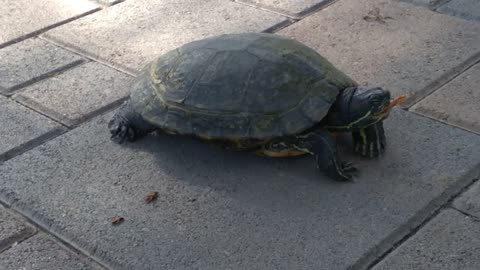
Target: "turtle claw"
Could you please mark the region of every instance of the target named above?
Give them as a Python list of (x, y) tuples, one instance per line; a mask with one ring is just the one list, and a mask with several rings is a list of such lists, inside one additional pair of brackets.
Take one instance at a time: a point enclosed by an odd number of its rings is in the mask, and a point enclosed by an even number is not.
[(123, 144), (126, 140), (127, 141), (131, 142), (135, 140), (135, 132), (133, 128), (127, 124), (127, 123), (124, 119), (120, 119), (120, 117), (114, 116), (110, 122), (109, 121), (108, 127), (111, 133), (111, 140), (119, 144)]
[(349, 162), (341, 162), (339, 167), (337, 163), (336, 166), (327, 172), (328, 175), (334, 179), (338, 181), (347, 182), (347, 181), (352, 182), (356, 182), (355, 178), (358, 172), (358, 170), (354, 165), (353, 163)]

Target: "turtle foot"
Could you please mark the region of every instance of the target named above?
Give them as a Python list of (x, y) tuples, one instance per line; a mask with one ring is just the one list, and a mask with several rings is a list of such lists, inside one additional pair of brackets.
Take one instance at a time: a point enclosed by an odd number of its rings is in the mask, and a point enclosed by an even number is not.
[(135, 131), (133, 127), (128, 122), (125, 118), (118, 114), (117, 114), (112, 117), (112, 118), (108, 124), (108, 127), (110, 131), (111, 135), (111, 140), (115, 142), (116, 143), (121, 144), (127, 141), (131, 142), (135, 141)]

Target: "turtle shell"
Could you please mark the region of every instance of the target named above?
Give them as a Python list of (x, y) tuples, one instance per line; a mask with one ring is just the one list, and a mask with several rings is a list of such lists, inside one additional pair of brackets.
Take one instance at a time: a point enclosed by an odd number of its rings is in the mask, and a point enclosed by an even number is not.
[(262, 139), (297, 134), (317, 124), (325, 117), (340, 91), (356, 83), (336, 68), (318, 53), (297, 41), (272, 34), (256, 33), (244, 33), (216, 36), (188, 43), (163, 55), (145, 67), (135, 81), (130, 97), (134, 110), (141, 114), (146, 121), (161, 128), (180, 134), (190, 134), (213, 139)]

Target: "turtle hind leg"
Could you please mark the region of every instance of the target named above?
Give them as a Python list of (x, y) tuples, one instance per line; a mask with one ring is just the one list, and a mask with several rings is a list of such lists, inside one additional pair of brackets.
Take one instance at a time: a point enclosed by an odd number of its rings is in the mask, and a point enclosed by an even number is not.
[(145, 135), (157, 129), (152, 125), (146, 122), (141, 116), (141, 115), (134, 111), (130, 104), (129, 100), (126, 100), (119, 109), (114, 115), (109, 122), (108, 125), (111, 135), (111, 140), (119, 144), (126, 142), (124, 141), (132, 142)]
[[(317, 167), (327, 176), (332, 179), (340, 181), (353, 181), (357, 170), (352, 163), (341, 161), (338, 156), (336, 145), (336, 143), (332, 134), (325, 130), (319, 130), (317, 131), (289, 137), (281, 138), (272, 141), (265, 145), (261, 151), (264, 155), (271, 156), (293, 156), (297, 152), (307, 153), (315, 156)], [(271, 154), (273, 153), (277, 153), (277, 155)]]

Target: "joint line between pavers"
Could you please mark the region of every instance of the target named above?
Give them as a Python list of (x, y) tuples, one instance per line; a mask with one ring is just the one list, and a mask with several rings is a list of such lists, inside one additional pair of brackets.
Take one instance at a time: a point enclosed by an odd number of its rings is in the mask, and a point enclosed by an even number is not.
[(36, 83), (55, 76), (67, 71), (78, 66), (87, 62), (89, 61), (84, 59), (79, 59), (65, 65), (33, 78), (19, 84), (13, 86), (7, 89), (3, 94), (6, 96), (11, 96), (15, 94), (19, 93), (23, 91), (25, 87), (32, 85)]
[(449, 70), (433, 81), (408, 98), (406, 102), (400, 106), (409, 110), (413, 106), (429, 96), (442, 87), (456, 78), (476, 64), (480, 63), (480, 51), (468, 58), (463, 62)]
[(431, 10), (436, 11), (437, 11), (437, 9), (446, 4), (452, 1), (450, 0), (439, 0), (435, 2), (431, 8)]
[(73, 21), (91, 14), (101, 10), (103, 8), (99, 7), (92, 10), (83, 13), (72, 17), (53, 24), (45, 27), (26, 34), (8, 41), (0, 44), (0, 49), (20, 42), (27, 39), (41, 34), (54, 28)]
[(52, 130), (35, 138), (28, 141), (5, 152), (0, 155), (0, 164), (20, 155), (41, 145), (67, 132), (69, 129), (59, 127)]
[(419, 116), (424, 117), (437, 122), (444, 124), (453, 128), (457, 128), (467, 132), (470, 133), (477, 135), (480, 135), (480, 133), (477, 132), (455, 124), (455, 123), (448, 122), (444, 120), (436, 118), (427, 114), (417, 111), (410, 111), (408, 112), (413, 113)]
[(5, 208), (9, 209), (26, 220), (26, 223), (32, 226), (36, 229), (36, 233), (40, 231), (46, 234), (56, 240), (59, 245), (61, 244), (66, 249), (75, 254), (79, 255), (80, 259), (83, 260), (87, 259), (90, 263), (94, 263), (103, 268), (107, 270), (111, 270), (113, 269), (101, 260), (95, 256), (92, 256), (82, 248), (78, 247), (73, 243), (63, 238), (55, 232), (51, 231), (45, 226), (39, 222), (36, 221), (31, 218), (25, 213), (20, 209), (14, 206), (15, 202), (9, 205), (0, 198), (0, 204), (5, 205)]
[(452, 205), (451, 208), (470, 218), (474, 221), (476, 222), (480, 222), (480, 218), (471, 214), (460, 209), (455, 207), (455, 206)]
[(63, 127), (69, 129), (69, 126), (65, 124), (57, 119), (53, 117), (49, 114), (57, 114), (57, 112), (53, 111), (34, 101), (26, 97), (22, 96), (17, 96), (11, 99), (20, 105), (41, 115), (57, 123)]
[(296, 21), (298, 21), (324, 8), (328, 6), (337, 1), (338, 0), (325, 0), (310, 7), (300, 12), (296, 13), (291, 13), (285, 10), (267, 5), (252, 2), (251, 0), (230, 0), (236, 3), (242, 4), (246, 6), (252, 7), (260, 10), (287, 17)]
[(37, 37), (46, 41), (54, 44), (64, 49), (79, 55), (88, 59), (113, 69), (130, 76), (135, 77), (138, 75), (138, 71), (131, 69), (120, 64), (114, 63), (110, 63), (106, 60), (98, 56), (72, 44), (63, 41), (50, 36), (47, 34)]
[(459, 180), (451, 185), (443, 192), (424, 207), (398, 228), (389, 235), (377, 245), (364, 254), (365, 255), (348, 268), (348, 270), (371, 270), (379, 263), (424, 227), (428, 223), (438, 215), (441, 211), (450, 206), (455, 199), (479, 180), (480, 174), (480, 163), (459, 178)]

